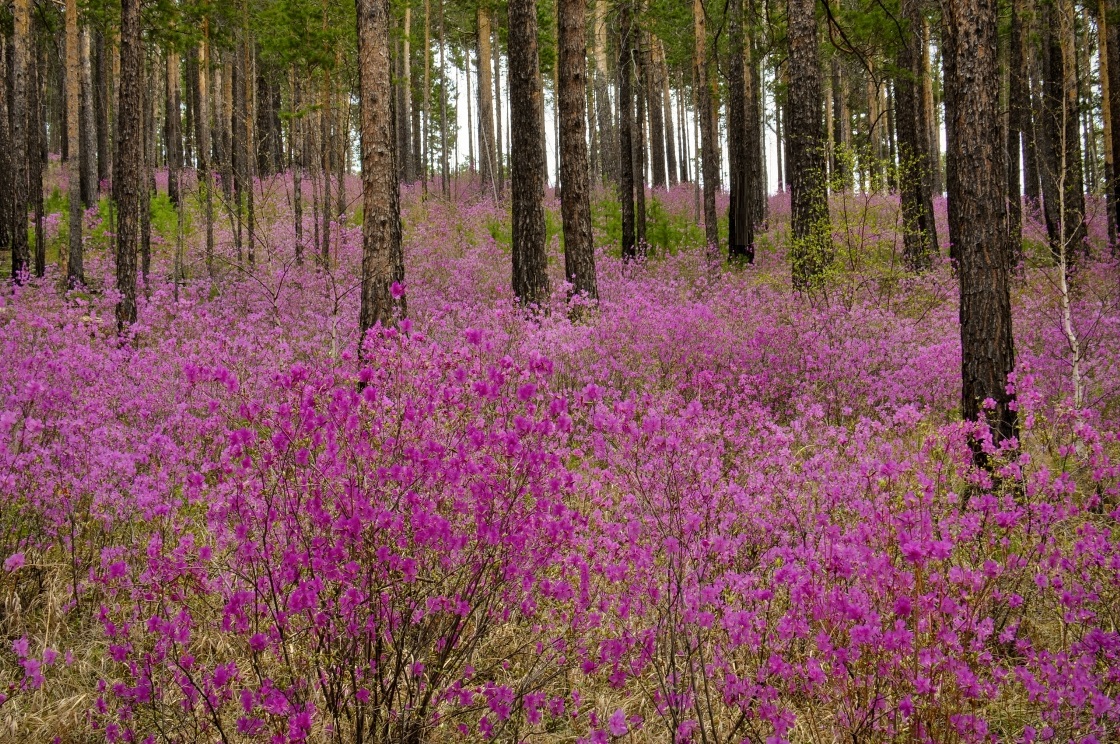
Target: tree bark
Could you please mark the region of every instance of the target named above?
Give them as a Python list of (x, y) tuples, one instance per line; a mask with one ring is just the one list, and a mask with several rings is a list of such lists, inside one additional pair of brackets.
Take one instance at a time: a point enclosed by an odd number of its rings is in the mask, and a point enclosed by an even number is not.
[(561, 203), (564, 237), (565, 273), (575, 292), (596, 300), (598, 294), (595, 268), (590, 201), (590, 173), (586, 140), (586, 117), (585, 100), (586, 78), (586, 0), (558, 0), (558, 102), (561, 148)]
[(114, 199), (117, 205), (116, 282), (120, 298), (116, 311), (119, 330), (123, 331), (137, 319), (136, 291), (137, 273), (137, 243), (139, 235), (139, 221), (141, 186), (141, 166), (143, 158), (143, 46), (141, 36), (140, 0), (122, 0), (120, 36), (119, 107), (114, 152), (113, 183)]
[(787, 176), (790, 184), (793, 243), (791, 252), (793, 284), (797, 289), (806, 289), (816, 283), (831, 263), (833, 255), (830, 233), (827, 194), (823, 184), (825, 170), (819, 54), (814, 0), (787, 0), (790, 48), (788, 62), (789, 71), (787, 141)]
[(46, 61), (44, 45), (41, 38), (35, 31), (35, 24), (32, 24), (31, 66), (28, 72), (28, 174), (27, 195), (32, 214), (33, 232), (35, 238), (34, 271), (36, 277), (43, 277), (45, 273), (45, 251), (43, 187), (43, 175), (48, 146), (46, 138), (43, 99), (43, 79), (46, 75)]
[(67, 175), (69, 182), (69, 224), (67, 274), (66, 280), (68, 288), (84, 284), (82, 229), (82, 188), (81, 167), (84, 151), (80, 143), (81, 101), (80, 89), (81, 63), (77, 0), (66, 0), (65, 14), (67, 135), (68, 145)]
[[(1115, 0), (1105, 0), (1104, 12), (1109, 17), (1106, 29), (1107, 61), (1107, 74), (1110, 85), (1105, 105), (1109, 108), (1110, 119), (1114, 127), (1120, 123), (1120, 24), (1115, 14), (1117, 10)], [(1120, 231), (1120, 137), (1114, 128), (1111, 140), (1111, 153), (1113, 165), (1113, 177), (1111, 186), (1112, 202), (1117, 227)], [(1120, 254), (1120, 239), (1113, 242), (1112, 253), (1114, 257)]]
[(96, 203), (99, 189), (97, 177), (95, 94), (93, 83), (90, 46), (90, 31), (88, 27), (79, 29), (79, 46), (81, 74), (80, 93), (80, 119), (79, 134), (81, 182), (80, 187), (82, 204), (88, 208)]
[(166, 56), (166, 105), (165, 132), (168, 169), (168, 196), (173, 205), (178, 206), (180, 202), (180, 175), (183, 164), (183, 141), (181, 123), (181, 105), (180, 58), (177, 52), (169, 51)]
[(921, 88), (925, 72), (922, 60), (925, 50), (921, 32), (923, 16), (920, 0), (901, 0), (901, 15), (904, 36), (900, 45), (897, 61), (898, 72), (895, 83), (895, 96), (900, 157), (898, 178), (900, 197), (905, 259), (911, 271), (924, 271), (930, 267), (938, 247), (931, 195), (932, 190), (928, 146), (929, 123), (925, 118), (925, 109), (921, 100)]
[(512, 234), (512, 282), (515, 295), (526, 306), (544, 306), (549, 298), (544, 201), (546, 167), (543, 101), (538, 52), (536, 0), (510, 0), (508, 4), (511, 154)]
[(637, 257), (637, 245), (635, 231), (635, 223), (633, 137), (633, 37), (635, 33), (631, 0), (622, 0), (619, 6), (619, 26), (618, 97), (617, 101), (619, 157), (618, 182), (621, 211), (622, 244), (621, 250), (624, 260)]
[(757, 157), (757, 151), (752, 152), (748, 149), (747, 132), (749, 128), (747, 120), (746, 81), (744, 64), (745, 52), (745, 40), (743, 24), (743, 0), (730, 0), (727, 14), (728, 34), (728, 139), (730, 178), (729, 212), (728, 217), (729, 231), (728, 257), (730, 262), (743, 261), (753, 263), (754, 253), (753, 217), (750, 204), (748, 170), (751, 160)]
[[(1007, 389), (1008, 376), (1015, 365), (1010, 298), (1010, 251), (1005, 226), (1006, 204), (1006, 172), (1000, 128), (993, 126), (999, 115), (998, 26), (998, 0), (941, 0), (946, 114), (949, 128), (947, 177), (950, 239), (958, 258), (962, 363), (962, 416), (970, 422), (985, 414), (995, 443), (1015, 436), (1018, 430), (1012, 395)], [(988, 463), (979, 445), (973, 444), (978, 464)]]
[(359, 349), (361, 355), (366, 332), (378, 324), (393, 325), (406, 310), (403, 292), (404, 272), (399, 204), (398, 170), (395, 161), (390, 53), (390, 0), (357, 0), (360, 106), (360, 135), (362, 159), (363, 205), (363, 245)]
[(496, 200), (496, 152), (494, 136), (493, 85), (491, 70), (491, 36), (490, 9), (480, 3), (478, 11), (478, 41), (477, 50), (478, 64), (477, 73), (478, 103), (479, 169), (483, 192), (490, 191)]
[(1029, 116), (1029, 82), (1024, 79), (1023, 48), (1023, 0), (1012, 0), (1010, 34), (1008, 49), (1008, 97), (1009, 101), (1007, 153), (1008, 159), (1008, 230), (1012, 253), (1011, 260), (1013, 265), (1018, 263), (1022, 246), (1022, 192), (1020, 175), (1021, 167), (1021, 143), (1025, 117)]
[(0, 33), (0, 251), (11, 252), (12, 233), (15, 221), (12, 217), (14, 190), (14, 178), (12, 156), (12, 142), (10, 129), (9, 102), (10, 79), (9, 64), (12, 52), (11, 45), (6, 34)]
[(10, 201), (11, 275), (17, 284), (32, 269), (27, 224), (29, 201), (28, 187), (29, 179), (29, 159), (38, 155), (31, 152), (29, 127), (30, 107), (29, 101), (31, 84), (29, 77), (31, 62), (31, 15), (30, 0), (15, 0), (13, 5), (14, 33), (12, 39), (10, 71), (12, 75), (11, 107), (9, 111), (12, 173), (12, 196)]
[(610, 70), (608, 65), (606, 16), (607, 8), (607, 0), (596, 0), (594, 12), (595, 67), (594, 80), (596, 99), (596, 115), (600, 146), (600, 178), (603, 183), (610, 181), (619, 183), (619, 142), (614, 128), (609, 89)]
[(693, 7), (697, 96), (697, 114), (699, 118), (701, 158), (703, 185), (703, 210), (707, 256), (709, 263), (717, 262), (720, 252), (716, 206), (716, 193), (719, 188), (720, 156), (715, 116), (716, 96), (711, 61), (708, 57), (707, 44), (706, 11), (702, 0), (694, 0)]
[(210, 61), (209, 18), (203, 19), (202, 38), (199, 49), (198, 80), (199, 98), (196, 117), (196, 140), (198, 144), (197, 179), (202, 192), (205, 235), (205, 249), (204, 258), (208, 277), (214, 277), (213, 182), (211, 157), (210, 88)]
[(660, 60), (657, 53), (659, 41), (654, 36), (648, 36), (649, 48), (645, 53), (644, 64), (646, 71), (650, 142), (650, 176), (652, 186), (663, 189), (667, 186), (666, 167), (666, 147), (664, 111), (665, 103), (662, 96), (663, 86)]
[(669, 78), (669, 72), (662, 42), (657, 40), (657, 62), (662, 89), (662, 96), (664, 107), (663, 121), (665, 136), (665, 151), (667, 162), (667, 172), (668, 186), (672, 188), (678, 184), (679, 178), (674, 130), (675, 122), (673, 111)]
[(497, 175), (497, 194), (499, 199), (503, 198), (505, 182), (505, 159), (506, 151), (503, 145), (503, 118), (501, 88), (501, 75), (499, 33), (498, 22), (494, 18), (493, 29), (494, 38), (492, 46), (493, 62), (495, 121), (495, 164)]

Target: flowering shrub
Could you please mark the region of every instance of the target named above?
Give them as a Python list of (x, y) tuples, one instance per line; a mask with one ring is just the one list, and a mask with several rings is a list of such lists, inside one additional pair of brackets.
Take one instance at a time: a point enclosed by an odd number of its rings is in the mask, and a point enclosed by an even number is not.
[[(553, 313), (528, 319), (511, 303), (503, 211), (467, 186), (453, 203), (404, 194), (409, 321), (370, 333), (359, 365), (355, 292), (360, 234), (346, 219), (332, 225), (332, 262), (297, 265), (283, 177), (265, 191), (258, 263), (204, 281), (199, 214), (192, 215), (187, 283), (174, 298), (169, 255), (157, 250), (137, 325), (126, 339), (116, 336), (110, 261), (94, 241), (87, 264), (91, 290), (58, 297), (51, 277), (0, 298), (0, 593), (0, 726), (26, 740), (222, 742), (563, 740), (584, 742), (955, 741), (1106, 741), (1115, 738), (1120, 714), (1120, 578), (1117, 360), (1120, 342), (1114, 265), (1083, 265), (1074, 310), (1086, 351), (1087, 408), (1072, 410), (1064, 342), (1045, 268), (1024, 269), (1015, 297), (1021, 439), (995, 453), (995, 473), (974, 471), (966, 437), (980, 430), (956, 420), (959, 345), (950, 269), (899, 280), (889, 293), (860, 283), (860, 267), (838, 270), (836, 297), (792, 295), (780, 240), (748, 271), (709, 272), (698, 248), (627, 265), (600, 252), (600, 306), (570, 322), (557, 262)], [(665, 210), (687, 216), (690, 194), (684, 188), (661, 197)], [(225, 222), (215, 228), (222, 266), (237, 263)], [(770, 237), (781, 234), (789, 200), (774, 199)]]

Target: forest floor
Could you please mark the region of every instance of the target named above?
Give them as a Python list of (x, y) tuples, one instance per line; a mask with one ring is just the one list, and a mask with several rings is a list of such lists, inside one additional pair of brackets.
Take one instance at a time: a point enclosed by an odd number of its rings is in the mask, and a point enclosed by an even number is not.
[[(116, 332), (110, 239), (97, 208), (86, 214), (88, 289), (60, 295), (55, 261), (66, 236), (64, 188), (48, 199), (48, 275), (0, 296), (0, 739), (150, 741), (363, 741), (528, 741), (1108, 741), (1120, 728), (1120, 266), (1108, 259), (1099, 215), (1089, 225), (1095, 255), (1078, 262), (1070, 297), (1083, 399), (1074, 405), (1070, 336), (1063, 330), (1059, 285), (1038, 222), (1027, 220), (1024, 263), (1012, 283), (1020, 438), (993, 452), (994, 474), (974, 469), (966, 440), (980, 428), (959, 422), (960, 356), (956, 279), (947, 260), (919, 277), (903, 269), (897, 199), (863, 194), (832, 198), (837, 263), (812, 295), (792, 292), (786, 250), (789, 196), (773, 196), (755, 266), (707, 266), (689, 187), (650, 194), (647, 258), (628, 264), (618, 258), (618, 205), (603, 192), (594, 201), (600, 303), (575, 311), (565, 292), (557, 200), (547, 204), (553, 301), (547, 313), (528, 316), (512, 302), (508, 207), (482, 198), (465, 180), (447, 201), (409, 186), (403, 196), (408, 321), (370, 335), (364, 364), (358, 364), (359, 183), (349, 181), (347, 217), (331, 226), (328, 262), (318, 259), (311, 209), (306, 203), (300, 263), (287, 177), (262, 184), (253, 264), (234, 250), (228, 210), (216, 209), (217, 278), (206, 278), (199, 204), (186, 204), (184, 283), (174, 286), (175, 212), (163, 196), (153, 206), (153, 268), (142, 292), (138, 323), (123, 340)], [(942, 200), (936, 206), (943, 253), (948, 240)]]

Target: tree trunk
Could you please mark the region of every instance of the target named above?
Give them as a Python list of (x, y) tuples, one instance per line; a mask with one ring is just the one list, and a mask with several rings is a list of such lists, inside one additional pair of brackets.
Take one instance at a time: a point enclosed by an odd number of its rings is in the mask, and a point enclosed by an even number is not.
[(478, 64), (477, 76), (478, 102), (479, 169), (483, 191), (490, 191), (496, 200), (496, 154), (494, 136), (493, 93), (493, 83), (491, 73), (491, 33), (490, 12), (488, 8), (480, 4), (478, 11), (478, 44), (477, 48)]
[(169, 51), (166, 58), (166, 106), (165, 129), (168, 169), (168, 195), (173, 205), (178, 206), (180, 202), (180, 173), (183, 166), (181, 114), (180, 58), (177, 52)]
[(609, 90), (610, 73), (608, 64), (606, 15), (607, 11), (607, 0), (596, 0), (594, 12), (595, 68), (596, 117), (600, 144), (600, 177), (602, 182), (613, 181), (620, 184), (619, 143), (614, 129)]
[(792, 256), (793, 285), (800, 289), (809, 288), (817, 281), (832, 262), (833, 254), (830, 234), (827, 195), (822, 180), (825, 172), (820, 73), (817, 45), (817, 29), (813, 0), (787, 0), (790, 48), (788, 62), (789, 73), (788, 100), (789, 119), (786, 136), (788, 141), (787, 168), (791, 194)]
[(292, 151), (291, 164), (293, 179), (293, 208), (294, 230), (296, 239), (295, 252), (295, 262), (302, 266), (304, 245), (303, 226), (303, 207), (302, 184), (304, 149), (303, 118), (299, 68), (293, 65), (291, 73), (291, 101), (292, 115), (289, 120), (289, 139)]
[(112, 136), (110, 124), (111, 100), (109, 92), (110, 85), (109, 80), (111, 68), (109, 61), (110, 52), (109, 45), (103, 33), (97, 30), (94, 34), (96, 53), (96, 61), (93, 99), (96, 119), (96, 146), (97, 156), (96, 171), (99, 184), (109, 180), (113, 165), (112, 155), (110, 150)]
[(117, 206), (116, 247), (116, 283), (120, 298), (116, 311), (118, 327), (121, 331), (136, 321), (137, 244), (138, 240), (141, 186), (141, 165), (143, 157), (143, 46), (141, 36), (140, 0), (122, 0), (120, 36), (119, 107), (114, 151), (113, 182), (114, 200)]
[(728, 258), (730, 262), (745, 261), (753, 264), (754, 254), (753, 217), (751, 211), (747, 170), (752, 160), (757, 157), (757, 153), (749, 150), (747, 144), (747, 134), (749, 127), (747, 122), (746, 81), (744, 65), (745, 43), (743, 24), (743, 0), (729, 0), (727, 21), (728, 27), (728, 138), (730, 187), (728, 220), (729, 226)]
[[(633, 35), (635, 43), (631, 58), (635, 67), (635, 77), (637, 81), (637, 89), (633, 98), (635, 106), (632, 137), (633, 143), (634, 184), (635, 200), (635, 237), (640, 251), (644, 253), (646, 246), (646, 184), (647, 172), (646, 163), (647, 153), (645, 123), (646, 125), (646, 93), (648, 89), (647, 68), (643, 51), (645, 33), (639, 26)], [(639, 4), (639, 13), (643, 7)]]
[(512, 282), (515, 295), (526, 306), (544, 306), (549, 298), (549, 280), (547, 271), (546, 234), (544, 199), (546, 167), (543, 98), (539, 66), (536, 6), (535, 0), (510, 0), (508, 4), (511, 155), (512, 231)]
[(82, 188), (81, 167), (84, 151), (80, 143), (81, 101), (80, 89), (81, 69), (81, 58), (77, 0), (66, 0), (65, 14), (67, 135), (68, 147), (67, 175), (69, 183), (69, 224), (67, 274), (66, 281), (68, 287), (75, 287), (84, 283), (82, 230)]
[(585, 101), (586, 77), (586, 0), (560, 0), (558, 7), (558, 103), (561, 146), (561, 206), (562, 210), (566, 277), (575, 292), (596, 300), (598, 293), (595, 270), (590, 201), (590, 173), (586, 140), (586, 116)]
[(243, 8), (244, 18), (242, 45), (242, 67), (244, 74), (240, 80), (244, 87), (242, 94), (243, 102), (244, 135), (243, 146), (244, 188), (246, 199), (246, 256), (251, 267), (255, 262), (255, 151), (255, 118), (253, 108), (253, 96), (255, 76), (253, 46), (248, 27), (249, 19), (247, 6)]
[[(1110, 17), (1106, 29), (1107, 61), (1107, 76), (1110, 83), (1105, 104), (1109, 110), (1110, 119), (1114, 126), (1120, 123), (1120, 25), (1114, 15), (1116, 11), (1116, 3), (1112, 0), (1105, 0), (1105, 13)], [(1117, 229), (1120, 230), (1120, 135), (1114, 129), (1111, 140), (1111, 153), (1113, 165), (1113, 177), (1111, 187), (1112, 201)], [(1120, 254), (1120, 239), (1113, 242), (1111, 254), (1115, 257)]]
[[(747, 198), (747, 217), (750, 223), (752, 254), (753, 258), (753, 233), (756, 226), (763, 224), (766, 218), (768, 190), (765, 171), (766, 150), (763, 135), (764, 120), (762, 102), (765, 94), (760, 70), (759, 55), (754, 41), (748, 34), (744, 52), (747, 56), (744, 72), (745, 117), (744, 148), (746, 155), (745, 171)], [(744, 23), (754, 27), (756, 16), (755, 0), (748, 0), (746, 17)]]
[(905, 260), (911, 271), (924, 271), (930, 267), (938, 247), (935, 222), (931, 198), (932, 189), (928, 147), (929, 122), (925, 118), (925, 109), (921, 101), (921, 88), (925, 70), (922, 60), (925, 50), (921, 33), (922, 7), (920, 0), (901, 0), (901, 15), (904, 34), (897, 58), (898, 71), (895, 83), (895, 93), (899, 147), (899, 184)]
[(1008, 134), (1007, 145), (1008, 167), (1008, 230), (1012, 253), (1011, 260), (1013, 265), (1018, 264), (1022, 247), (1022, 193), (1020, 176), (1021, 166), (1021, 143), (1025, 117), (1029, 115), (1029, 82), (1024, 79), (1023, 48), (1023, 0), (1013, 0), (1011, 9), (1010, 36), (1008, 48)]
[(32, 217), (35, 241), (34, 272), (36, 277), (43, 277), (45, 273), (45, 240), (43, 220), (44, 213), (43, 192), (43, 172), (47, 154), (43, 95), (43, 79), (46, 74), (45, 49), (41, 38), (32, 23), (32, 45), (31, 66), (28, 76), (29, 91), (28, 102), (28, 178), (27, 191)]
[(154, 180), (154, 129), (157, 85), (153, 61), (145, 72), (145, 79), (142, 89), (142, 102), (143, 112), (140, 167), (141, 179), (139, 206), (140, 230), (140, 273), (146, 295), (151, 290), (148, 283), (151, 261), (151, 200), (156, 192)]
[(403, 294), (404, 272), (400, 218), (398, 172), (395, 157), (390, 56), (390, 0), (357, 0), (357, 8), (360, 102), (360, 136), (362, 160), (363, 208), (363, 242), (359, 350), (361, 355), (366, 332), (379, 323), (386, 326), (394, 324), (406, 309)]
[(28, 186), (30, 175), (29, 160), (38, 154), (31, 151), (31, 138), (29, 129), (30, 107), (29, 103), (31, 83), (29, 76), (31, 65), (31, 17), (30, 0), (15, 0), (13, 6), (14, 28), (10, 67), (12, 79), (11, 107), (9, 111), (13, 189), (10, 203), (11, 275), (15, 282), (21, 282), (24, 275), (31, 271), (31, 259), (27, 225), (29, 202)]
[(440, 111), (439, 115), (440, 131), (440, 149), (441, 191), (445, 199), (450, 197), (450, 165), (448, 157), (448, 119), (447, 115), (448, 95), (448, 80), (446, 62), (446, 39), (444, 19), (444, 0), (438, 0), (438, 24), (440, 99)]
[(12, 157), (12, 142), (10, 129), (9, 104), (10, 77), (9, 72), (9, 63), (12, 51), (7, 35), (0, 32), (0, 251), (11, 252), (12, 233), (15, 222), (13, 217), (14, 175)]
[(657, 62), (662, 90), (661, 94), (664, 106), (663, 121), (663, 127), (665, 135), (665, 151), (667, 162), (667, 174), (668, 186), (671, 188), (677, 185), (679, 181), (676, 147), (674, 132), (674, 119), (669, 78), (669, 73), (664, 50), (664, 46), (659, 39), (657, 43), (658, 58)]
[[(1008, 376), (1015, 364), (1010, 299), (1010, 253), (1005, 225), (1006, 193), (1006, 169), (1003, 158), (1005, 144), (993, 123), (999, 117), (998, 0), (941, 0), (946, 116), (949, 128), (947, 176), (950, 242), (957, 247), (962, 359), (962, 416), (970, 422), (985, 414), (995, 443), (1017, 435), (1016, 413), (1011, 403), (1015, 396), (1007, 391)], [(988, 462), (977, 443), (973, 445), (978, 464)]]
[(93, 84), (90, 48), (90, 32), (88, 28), (79, 28), (80, 80), (80, 114), (79, 137), (81, 182), (80, 187), (82, 204), (88, 208), (96, 203), (99, 189), (97, 177), (95, 98), (95, 90)]
[(707, 256), (709, 263), (717, 262), (720, 252), (716, 206), (716, 193), (719, 187), (720, 159), (717, 125), (715, 120), (716, 96), (712, 70), (712, 61), (708, 58), (706, 21), (703, 0), (694, 0), (693, 7), (697, 96), (697, 113), (699, 120), (703, 186), (703, 210)]
[(666, 148), (664, 111), (665, 103), (662, 97), (663, 86), (660, 60), (657, 52), (659, 43), (656, 37), (648, 36), (649, 48), (645, 53), (644, 60), (647, 84), (647, 96), (649, 117), (651, 180), (652, 186), (663, 189), (667, 186), (666, 169)]
[(499, 34), (498, 21), (492, 24), (494, 37), (492, 47), (493, 61), (495, 121), (495, 165), (497, 173), (497, 195), (500, 200), (504, 194), (505, 178), (505, 159), (506, 151), (503, 145), (503, 118), (501, 88), (501, 76)]
[(618, 10), (620, 36), (618, 70), (618, 126), (619, 158), (618, 180), (621, 209), (622, 257), (629, 260), (638, 256), (635, 229), (633, 123), (633, 37), (636, 32), (633, 21), (631, 0), (622, 0)]
[(207, 273), (210, 278), (214, 277), (213, 184), (211, 154), (210, 96), (209, 71), (210, 64), (209, 19), (203, 19), (202, 38), (199, 50), (198, 79), (198, 103), (195, 121), (198, 156), (196, 175), (203, 202), (203, 212), (205, 235), (205, 250), (204, 257)]

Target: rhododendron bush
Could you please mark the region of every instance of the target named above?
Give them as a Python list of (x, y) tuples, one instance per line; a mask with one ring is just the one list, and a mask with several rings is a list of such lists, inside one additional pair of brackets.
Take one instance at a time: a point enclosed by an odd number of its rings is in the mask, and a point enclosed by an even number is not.
[[(450, 204), (405, 190), (407, 320), (357, 339), (358, 228), (338, 223), (331, 265), (294, 261), (294, 235), (282, 196), (267, 204), (256, 266), (236, 266), (231, 251), (214, 281), (204, 279), (194, 216), (185, 285), (173, 288), (170, 245), (158, 244), (137, 324), (123, 339), (116, 334), (111, 259), (91, 240), (88, 290), (59, 295), (53, 277), (8, 291), (0, 300), (1, 719), (6, 735), (31, 740), (138, 742), (443, 742), (448, 741), (861, 742), (1112, 741), (1120, 728), (1120, 445), (1120, 295), (1115, 264), (1085, 260), (1074, 277), (1087, 405), (1075, 410), (1052, 270), (1029, 262), (1015, 281), (1019, 441), (989, 448), (993, 471), (975, 469), (968, 438), (985, 436), (983, 424), (957, 422), (960, 359), (954, 277), (948, 264), (918, 278), (892, 274), (874, 257), (890, 236), (840, 262), (824, 291), (802, 296), (788, 288), (787, 199), (775, 198), (757, 267), (713, 270), (695, 245), (624, 265), (599, 238), (600, 305), (569, 312), (558, 243), (552, 243), (555, 292), (550, 313), (525, 314), (511, 302), (507, 213), (470, 192)], [(657, 197), (665, 213), (687, 221), (692, 196), (684, 189)], [(898, 205), (882, 200), (865, 208), (889, 215)]]

